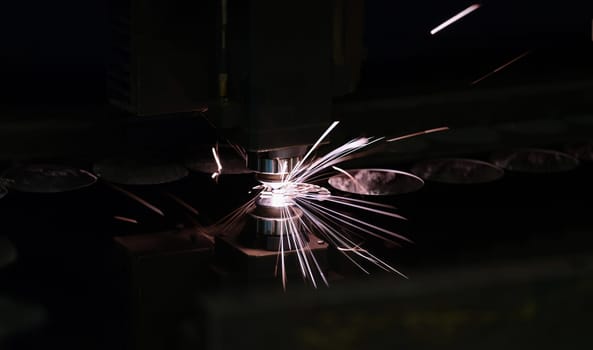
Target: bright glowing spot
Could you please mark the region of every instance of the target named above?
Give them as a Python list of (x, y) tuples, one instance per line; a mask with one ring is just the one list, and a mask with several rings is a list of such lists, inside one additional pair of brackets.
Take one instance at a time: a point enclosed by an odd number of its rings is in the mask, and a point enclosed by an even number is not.
[(217, 171), (212, 174), (212, 179), (215, 179), (221, 174), (222, 168), (221, 162), (215, 147), (212, 147), (212, 151), (213, 157), (217, 165)]
[(271, 202), (270, 200), (271, 206), (278, 207), (283, 207), (289, 204), (291, 202), (286, 199), (288, 199), (284, 194), (278, 193), (274, 193), (271, 197)]
[(478, 4), (473, 4), (447, 20), (441, 24), (430, 31), (430, 34), (433, 35), (437, 33), (443, 29), (457, 21), (474, 11), (478, 9), (482, 5)]

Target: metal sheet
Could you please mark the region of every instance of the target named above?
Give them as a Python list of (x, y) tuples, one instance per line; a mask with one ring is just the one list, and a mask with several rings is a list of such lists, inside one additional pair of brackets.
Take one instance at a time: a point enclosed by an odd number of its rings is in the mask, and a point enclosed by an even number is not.
[(93, 169), (98, 176), (110, 182), (128, 185), (153, 185), (173, 182), (181, 179), (187, 176), (189, 172), (185, 167), (172, 161), (164, 160), (158, 157), (153, 158), (147, 157), (119, 156), (101, 161), (94, 164)]
[(85, 170), (63, 165), (51, 164), (29, 164), (27, 165), (20, 165), (10, 168), (4, 173), (3, 177), (7, 182), (9, 188), (22, 192), (43, 193), (56, 193), (76, 190), (90, 186), (96, 182), (97, 177)]

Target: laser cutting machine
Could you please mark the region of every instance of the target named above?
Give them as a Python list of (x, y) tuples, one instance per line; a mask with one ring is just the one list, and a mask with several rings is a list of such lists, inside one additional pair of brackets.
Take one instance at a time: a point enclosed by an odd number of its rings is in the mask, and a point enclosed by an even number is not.
[[(12, 89), (28, 92), (22, 100), (12, 96), (0, 129), (0, 154), (7, 170), (27, 162), (73, 164), (95, 176), (90, 186), (63, 193), (25, 193), (0, 181), (9, 192), (0, 202), (7, 234), (19, 254), (14, 264), (0, 271), (0, 282), (9, 281), (5, 291), (42, 305), (35, 321), (48, 323), (6, 343), (15, 350), (41, 344), (130, 349), (188, 348), (220, 349), (281, 346), (288, 348), (449, 348), (554, 346), (565, 339), (586, 344), (591, 270), (591, 226), (588, 219), (593, 101), (593, 72), (589, 4), (569, 6), (507, 1), (468, 3), (462, 1), (410, 3), (377, 0), (287, 1), (255, 0), (115, 0), (95, 3), (92, 11), (70, 3), (53, 16), (34, 14), (47, 30), (22, 31), (27, 43), (41, 43), (32, 61), (43, 63), (28, 76), (16, 70), (4, 74)], [(337, 119), (341, 123), (324, 142), (325, 150), (360, 135), (393, 137), (446, 125), (450, 131), (388, 144), (380, 153), (348, 164), (350, 168), (406, 170), (423, 179), (423, 187), (405, 195), (371, 197), (354, 193), (345, 195), (397, 206), (410, 221), (395, 225), (417, 243), (400, 247), (371, 242), (376, 251), (408, 274), (410, 280), (374, 272), (369, 277), (350, 265), (323, 237), (312, 234), (308, 243), (329, 279), (331, 288), (315, 290), (301, 281), (295, 270), (285, 293), (275, 271), (283, 220), (299, 221), (300, 211), (287, 218), (269, 198), (258, 198), (241, 233), (218, 232), (211, 236), (195, 229), (211, 224), (253, 197), (247, 191), (263, 183), (273, 188), (301, 160), (321, 134)], [(219, 147), (223, 165), (217, 180), (212, 178), (212, 150)], [(296, 256), (286, 253), (287, 264), (297, 269)], [(345, 194), (324, 181), (323, 190)], [(228, 163), (233, 157), (239, 159), (236, 173)], [(190, 174), (188, 158), (201, 170)], [(39, 76), (53, 77), (52, 83), (41, 83)], [(126, 154), (116, 162), (99, 161)], [(85, 58), (95, 68), (84, 71)], [(16, 58), (9, 67), (26, 65)]]

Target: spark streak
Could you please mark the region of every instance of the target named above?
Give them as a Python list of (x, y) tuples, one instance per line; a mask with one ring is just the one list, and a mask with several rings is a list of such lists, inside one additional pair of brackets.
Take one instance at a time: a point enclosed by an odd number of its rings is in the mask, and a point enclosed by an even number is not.
[(105, 182), (109, 186), (115, 190), (119, 192), (136, 201), (152, 211), (160, 215), (160, 216), (164, 216), (164, 213), (158, 208), (147, 201), (143, 199), (139, 196), (132, 193), (122, 188), (111, 183)]
[(516, 57), (487, 74), (471, 82), (471, 85), (474, 85), (487, 78), (514, 63), (520, 59), (528, 55), (531, 51), (527, 51)]
[(217, 171), (212, 174), (212, 179), (215, 179), (221, 174), (222, 170), (222, 165), (216, 149), (215, 147), (212, 147), (212, 151), (213, 157), (217, 165)]
[(449, 128), (447, 127), (438, 127), (440, 128), (435, 128), (422, 131), (408, 134), (402, 136), (396, 137), (386, 140), (386, 142), (391, 142), (403, 140), (405, 139), (423, 135), (438, 132), (449, 130)]
[(447, 20), (430, 31), (430, 35), (434, 35), (440, 31), (445, 28), (464, 17), (481, 7), (481, 5), (479, 4), (474, 4), (463, 10)]
[(178, 204), (186, 209), (190, 212), (197, 216), (200, 216), (199, 211), (180, 198), (176, 196), (169, 192), (164, 192), (162, 193), (174, 201)]
[(120, 216), (113, 216), (114, 219), (125, 222), (129, 223), (138, 224), (138, 221), (134, 219), (126, 217)]
[[(407, 220), (395, 212), (396, 208), (390, 205), (354, 198), (333, 195), (326, 189), (313, 182), (321, 178), (324, 171), (334, 170), (353, 178), (350, 173), (337, 166), (342, 162), (350, 160), (372, 151), (372, 147), (416, 136), (447, 130), (449, 127), (441, 127), (387, 139), (380, 137), (364, 137), (351, 140), (321, 156), (312, 156), (318, 147), (339, 122), (335, 121), (330, 125), (299, 162), (276, 184), (263, 183), (253, 188), (258, 191), (252, 199), (210, 227), (215, 232), (237, 232), (249, 214), (260, 219), (254, 211), (259, 205), (279, 209), (279, 244), (274, 271), (274, 275), (281, 278), (283, 289), (287, 286), (286, 254), (294, 254), (298, 269), (304, 280), (311, 283), (316, 289), (321, 282), (328, 286), (328, 281), (309, 244), (310, 236), (315, 235), (332, 245), (364, 273), (371, 273), (366, 264), (372, 264), (385, 271), (394, 273), (407, 278), (404, 274), (362, 247), (366, 238), (371, 237), (396, 245), (402, 242), (413, 243), (410, 239), (392, 230), (345, 212), (344, 209), (355, 210), (371, 215), (400, 220)], [(214, 146), (213, 155), (221, 169)]]

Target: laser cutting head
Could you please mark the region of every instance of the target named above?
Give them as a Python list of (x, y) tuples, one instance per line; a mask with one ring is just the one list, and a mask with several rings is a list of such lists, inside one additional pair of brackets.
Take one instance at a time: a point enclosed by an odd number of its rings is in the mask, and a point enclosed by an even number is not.
[(259, 181), (263, 183), (268, 184), (273, 187), (273, 183), (279, 183), (295, 167), (305, 154), (307, 150), (308, 145), (298, 145), (268, 150), (254, 151), (248, 152), (247, 159), (247, 167), (255, 171), (256, 176)]

